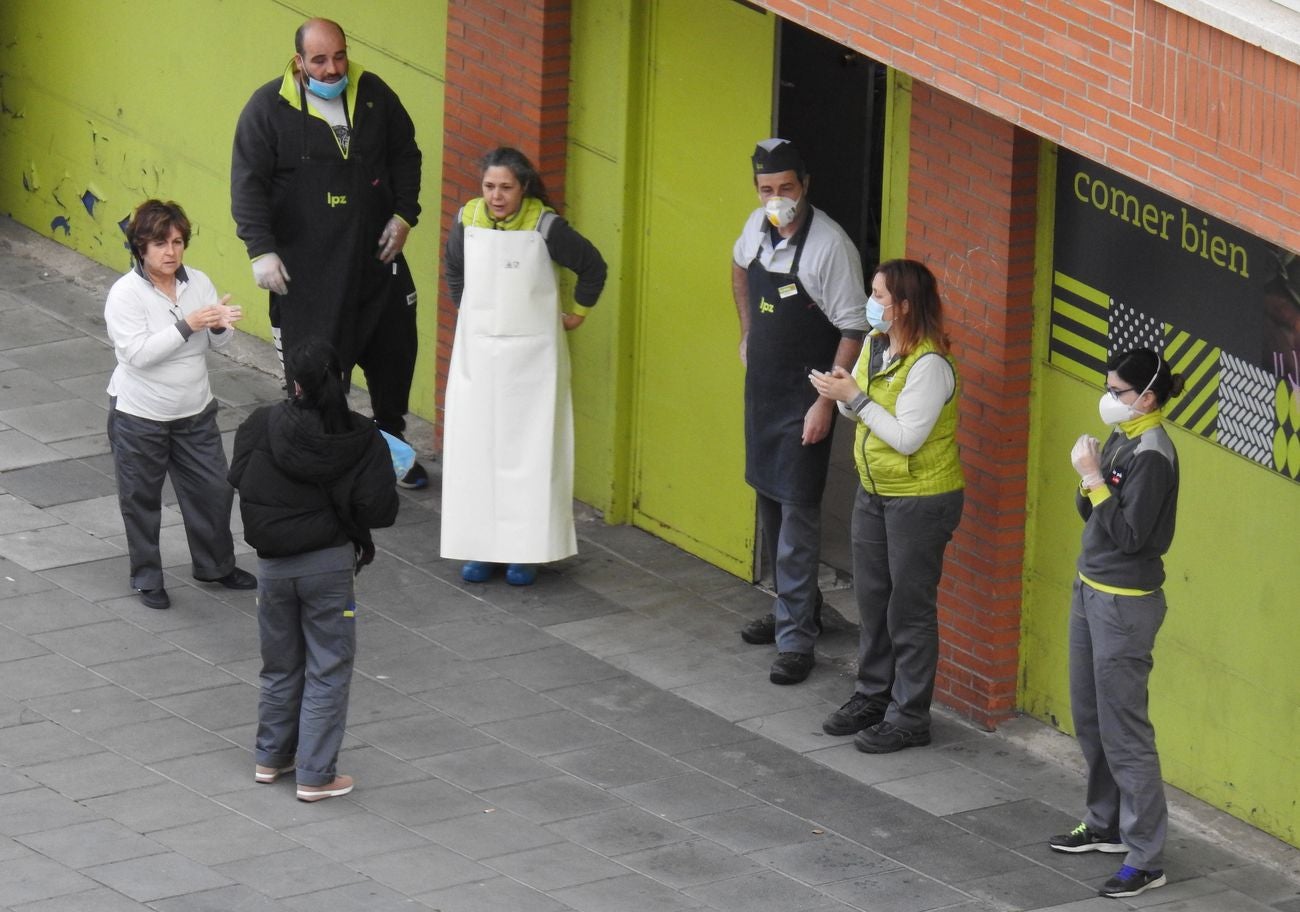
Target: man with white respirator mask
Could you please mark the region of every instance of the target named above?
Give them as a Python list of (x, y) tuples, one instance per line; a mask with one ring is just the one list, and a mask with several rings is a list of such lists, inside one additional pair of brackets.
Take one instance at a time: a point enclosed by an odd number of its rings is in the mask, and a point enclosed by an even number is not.
[(775, 684), (796, 684), (806, 679), (814, 665), (813, 644), (820, 631), (821, 594), (817, 582), (820, 554), (820, 504), (828, 471), (835, 402), (813, 391), (806, 379), (811, 369), (851, 368), (859, 355), (866, 328), (862, 303), (866, 298), (859, 252), (842, 228), (808, 201), (810, 179), (798, 149), (788, 140), (773, 138), (758, 143), (750, 160), (760, 207), (751, 213), (733, 250), (732, 289), (741, 329), (739, 355), (745, 367), (746, 480), (756, 491), (766, 559), (773, 572), (777, 595), (772, 613), (751, 621), (741, 631), (742, 639), (753, 644), (775, 643), (778, 654), (768, 677)]

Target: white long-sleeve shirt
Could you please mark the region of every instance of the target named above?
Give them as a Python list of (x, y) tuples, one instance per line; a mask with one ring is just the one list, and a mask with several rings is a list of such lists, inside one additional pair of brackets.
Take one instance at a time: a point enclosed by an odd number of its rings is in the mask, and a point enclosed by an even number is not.
[[(937, 355), (923, 357), (916, 361), (908, 372), (905, 384), (896, 401), (896, 414), (892, 414), (878, 403), (868, 400), (855, 412), (850, 403), (838, 402), (838, 408), (845, 416), (864, 423), (889, 446), (906, 456), (915, 453), (928, 438), (937, 421), (944, 403), (951, 397), (955, 388), (955, 376), (948, 360)], [(868, 343), (863, 349), (854, 371), (855, 376), (862, 359), (871, 357), (871, 347)]]
[(109, 289), (105, 309), (106, 330), (119, 362), (107, 386), (108, 395), (116, 397), (116, 408), (126, 414), (157, 421), (172, 421), (201, 413), (212, 399), (205, 356), (208, 350), (225, 347), (233, 336), (233, 331), (214, 332), (206, 330), (190, 333), (183, 321), (188, 313), (219, 301), (214, 284), (201, 271), (182, 267), (177, 273), (177, 297), (175, 303), (153, 286), (138, 269), (124, 275)]

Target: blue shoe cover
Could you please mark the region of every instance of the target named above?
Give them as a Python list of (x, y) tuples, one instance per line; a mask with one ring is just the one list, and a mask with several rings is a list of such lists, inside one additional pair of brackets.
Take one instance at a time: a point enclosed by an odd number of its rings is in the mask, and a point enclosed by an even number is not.
[(537, 577), (537, 567), (533, 564), (509, 564), (506, 573), (506, 580), (510, 585), (519, 586), (533, 585)]
[(494, 565), (488, 562), (466, 561), (462, 568), (461, 574), (464, 581), (476, 583), (487, 582), (491, 577), (494, 570)]

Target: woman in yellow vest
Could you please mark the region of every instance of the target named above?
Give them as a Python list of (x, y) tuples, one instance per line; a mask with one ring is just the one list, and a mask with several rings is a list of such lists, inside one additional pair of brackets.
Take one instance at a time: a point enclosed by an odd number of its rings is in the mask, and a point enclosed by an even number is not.
[(921, 262), (899, 259), (881, 263), (873, 277), (866, 315), (874, 331), (851, 374), (838, 366), (830, 373), (813, 372), (810, 379), (820, 394), (837, 400), (842, 413), (856, 420), (855, 458), (861, 482), (851, 519), (855, 593), (860, 617), (859, 669), (854, 696), (823, 722), (823, 730), (832, 735), (856, 734), (855, 747), (867, 753), (886, 753), (930, 743), (930, 710), (938, 658), (937, 594), (944, 552), (960, 519), (964, 500), (964, 481), (956, 440), (958, 380), (943, 323), (942, 304), (934, 274)]
[[(460, 210), (447, 239), (443, 268), (449, 290), (459, 310), (445, 398), (441, 531), (441, 556), (464, 561), (461, 577), (468, 582), (486, 582), (502, 564), (508, 584), (529, 585), (536, 580), (537, 565), (577, 553), (572, 504), (574, 437), (566, 331), (577, 329), (603, 289), (608, 269), (598, 250), (550, 207), (541, 176), (526, 156), (511, 147), (492, 150), (482, 161), (482, 194)], [(562, 309), (555, 274), (556, 263), (577, 274), (573, 305)]]

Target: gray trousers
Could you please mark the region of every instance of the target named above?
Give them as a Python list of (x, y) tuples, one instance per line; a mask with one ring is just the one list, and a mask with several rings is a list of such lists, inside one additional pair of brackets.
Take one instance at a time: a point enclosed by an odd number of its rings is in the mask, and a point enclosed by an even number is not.
[(873, 708), (884, 711), (886, 722), (913, 733), (928, 732), (938, 656), (937, 594), (944, 552), (961, 518), (965, 495), (962, 490), (930, 496), (882, 497), (858, 488), (851, 524), (854, 582), (860, 625), (856, 692), (868, 697)]
[(124, 523), (130, 563), (130, 585), (139, 590), (163, 587), (162, 563), (159, 543), (163, 484), (169, 473), (184, 523), (195, 578), (209, 581), (223, 578), (236, 567), (230, 520), (234, 492), (227, 480), (228, 467), (216, 421), (217, 404), (214, 399), (197, 415), (164, 423), (118, 412), (111, 399), (107, 431), (114, 458), (119, 504)]
[(820, 543), (820, 505), (786, 504), (758, 494), (757, 502), (766, 558), (772, 570), (777, 594), (773, 609), (776, 629), (776, 644), (778, 652), (813, 654), (817, 631), (813, 614), (821, 596), (818, 586)]
[(255, 756), (257, 764), (277, 769), (295, 764), (298, 785), (323, 785), (334, 781), (338, 754), (344, 735), (356, 645), (352, 569), (346, 569), (278, 579), (259, 572), (258, 611), (262, 663)]
[(1118, 834), (1130, 849), (1124, 863), (1145, 870), (1158, 869), (1167, 832), (1168, 815), (1154, 730), (1148, 715), (1148, 679), (1153, 666), (1152, 649), (1167, 609), (1163, 590), (1143, 596), (1120, 596), (1096, 590), (1075, 578), (1069, 627), (1071, 708), (1077, 737), (1088, 767), (1086, 826), (1100, 833)]

